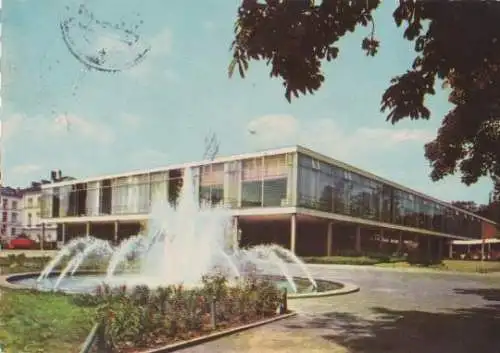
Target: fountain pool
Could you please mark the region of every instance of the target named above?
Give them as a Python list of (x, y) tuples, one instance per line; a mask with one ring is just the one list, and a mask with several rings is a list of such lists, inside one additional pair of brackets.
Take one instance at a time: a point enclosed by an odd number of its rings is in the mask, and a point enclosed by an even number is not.
[[(75, 239), (65, 245), (40, 274), (36, 276), (12, 276), (8, 279), (9, 283), (45, 290), (57, 290), (69, 292), (91, 292), (99, 285), (105, 283), (113, 287), (124, 285), (128, 286), (145, 285), (152, 287), (180, 284), (187, 286), (199, 286), (202, 282), (202, 277), (216, 272), (223, 272), (230, 281), (241, 279), (248, 275), (249, 265), (260, 276), (266, 276), (272, 279), (279, 287), (287, 289), (289, 293), (303, 293), (319, 291), (323, 289), (311, 275), (306, 265), (289, 250), (275, 244), (261, 245), (246, 249), (239, 249), (232, 244), (236, 230), (233, 226), (231, 210), (222, 206), (213, 206), (199, 203), (196, 191), (192, 168), (185, 168), (183, 175), (183, 181), (177, 204), (173, 206), (166, 202), (155, 204), (149, 217), (148, 232), (124, 240), (116, 247), (106, 241), (88, 236)], [(85, 273), (86, 264), (96, 260), (101, 264), (99, 273)], [(134, 202), (133, 186), (128, 192), (128, 202)], [(327, 290), (333, 289), (331, 284)]]

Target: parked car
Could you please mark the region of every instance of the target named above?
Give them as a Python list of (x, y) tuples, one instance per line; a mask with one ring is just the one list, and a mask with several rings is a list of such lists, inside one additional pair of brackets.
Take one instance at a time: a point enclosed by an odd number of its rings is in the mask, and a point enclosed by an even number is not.
[(11, 240), (7, 243), (6, 249), (31, 249), (35, 247), (36, 247), (36, 242), (26, 236), (22, 234)]

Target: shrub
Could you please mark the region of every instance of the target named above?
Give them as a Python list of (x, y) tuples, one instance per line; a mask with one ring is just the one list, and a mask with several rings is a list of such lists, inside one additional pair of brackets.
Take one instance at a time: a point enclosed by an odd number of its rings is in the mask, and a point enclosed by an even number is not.
[(102, 323), (106, 343), (114, 349), (123, 349), (129, 347), (145, 347), (165, 344), (174, 340), (184, 339), (210, 331), (210, 314), (212, 299), (216, 302), (216, 321), (220, 327), (247, 322), (275, 315), (281, 300), (281, 293), (274, 283), (252, 276), (238, 283), (229, 285), (224, 276), (218, 274), (203, 277), (202, 287), (185, 289), (182, 285), (163, 287), (152, 290), (144, 285), (129, 289), (122, 287), (113, 289), (105, 285), (99, 286), (94, 293), (76, 295), (73, 299), (75, 304), (88, 307), (96, 307), (96, 322)]

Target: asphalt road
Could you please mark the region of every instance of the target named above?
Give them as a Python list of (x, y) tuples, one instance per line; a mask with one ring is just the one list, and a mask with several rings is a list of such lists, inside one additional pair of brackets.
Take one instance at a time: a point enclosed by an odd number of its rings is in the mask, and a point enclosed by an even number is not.
[(181, 351), (185, 353), (273, 352), (386, 353), (464, 353), (474, 351), (485, 353), (500, 353), (500, 277), (426, 272), (406, 272), (366, 267), (334, 266), (316, 266), (309, 267), (314, 277), (358, 284), (362, 288), (359, 293), (335, 297), (290, 301), (290, 307), (300, 313), (297, 317)]

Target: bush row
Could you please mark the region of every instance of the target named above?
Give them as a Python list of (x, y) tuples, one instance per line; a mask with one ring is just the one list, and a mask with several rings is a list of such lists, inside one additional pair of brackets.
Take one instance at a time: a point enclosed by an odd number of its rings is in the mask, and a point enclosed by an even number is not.
[(361, 252), (351, 251), (345, 251), (334, 256), (308, 257), (302, 257), (302, 260), (307, 263), (328, 264), (335, 264), (358, 265), (373, 265), (381, 263), (388, 263), (404, 261), (406, 260), (406, 256), (397, 254), (390, 255), (386, 254), (378, 253)]
[(138, 286), (131, 289), (124, 286), (114, 289), (104, 285), (99, 287), (95, 293), (77, 295), (72, 298), (76, 305), (96, 307), (96, 323), (100, 323), (103, 328), (102, 335), (109, 351), (123, 351), (130, 347), (145, 348), (167, 344), (180, 339), (187, 339), (208, 333), (213, 329), (211, 322), (211, 302), (215, 301), (215, 321), (220, 328), (243, 324), (275, 315), (282, 302), (282, 294), (275, 284), (267, 280), (251, 275), (241, 282), (229, 285), (225, 277), (221, 275), (203, 276), (203, 283), (201, 287), (186, 288), (181, 285), (164, 287), (152, 290), (145, 286)]

